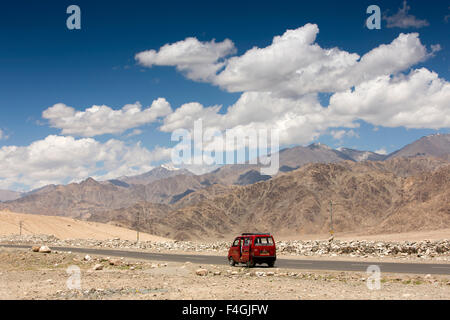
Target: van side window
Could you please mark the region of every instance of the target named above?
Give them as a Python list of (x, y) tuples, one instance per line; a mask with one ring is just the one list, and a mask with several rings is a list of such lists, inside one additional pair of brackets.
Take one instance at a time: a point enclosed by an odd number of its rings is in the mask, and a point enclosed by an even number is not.
[(235, 247), (239, 246), (239, 238), (235, 239), (232, 246)]
[(273, 245), (273, 242), (271, 237), (259, 237), (255, 239), (255, 245), (262, 246)]

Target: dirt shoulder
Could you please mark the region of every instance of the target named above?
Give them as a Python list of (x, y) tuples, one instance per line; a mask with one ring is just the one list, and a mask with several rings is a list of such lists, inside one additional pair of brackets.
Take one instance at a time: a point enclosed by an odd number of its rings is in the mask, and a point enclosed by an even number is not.
[[(245, 268), (214, 265), (202, 266), (194, 263), (154, 262), (96, 256), (87, 257), (80, 254), (57, 252), (46, 254), (24, 249), (4, 249), (0, 250), (0, 299), (251, 299), (259, 300), (272, 299), (450, 299), (450, 280), (449, 276), (428, 275), (424, 276), (412, 275), (382, 274), (380, 278), (380, 290), (369, 290), (367, 283), (368, 274), (364, 273), (348, 272), (302, 271), (278, 268)], [(70, 266), (80, 269), (80, 289), (68, 289), (68, 281), (74, 285), (74, 273), (66, 272)], [(202, 276), (196, 275), (200, 268), (206, 270), (206, 275)]]

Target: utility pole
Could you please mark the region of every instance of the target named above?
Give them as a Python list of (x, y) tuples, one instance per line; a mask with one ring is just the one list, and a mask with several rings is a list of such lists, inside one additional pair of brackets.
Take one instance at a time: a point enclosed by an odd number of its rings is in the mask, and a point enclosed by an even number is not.
[(330, 201), (330, 235), (333, 236), (333, 223), (332, 216), (333, 210), (332, 212), (333, 208), (333, 203), (331, 199)]
[(136, 227), (137, 233), (137, 242), (139, 242), (139, 233), (140, 217), (140, 210), (138, 210), (137, 213), (137, 223)]

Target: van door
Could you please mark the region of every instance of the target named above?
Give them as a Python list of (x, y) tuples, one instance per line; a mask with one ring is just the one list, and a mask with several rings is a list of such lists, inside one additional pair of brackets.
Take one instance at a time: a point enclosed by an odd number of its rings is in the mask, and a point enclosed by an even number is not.
[(233, 258), (235, 262), (239, 262), (240, 261), (241, 253), (241, 249), (240, 238), (236, 238), (234, 241), (230, 250), (231, 251), (230, 254)]
[(250, 251), (251, 242), (251, 238), (244, 238), (242, 239), (241, 240), (241, 257), (240, 262), (245, 263), (249, 261)]

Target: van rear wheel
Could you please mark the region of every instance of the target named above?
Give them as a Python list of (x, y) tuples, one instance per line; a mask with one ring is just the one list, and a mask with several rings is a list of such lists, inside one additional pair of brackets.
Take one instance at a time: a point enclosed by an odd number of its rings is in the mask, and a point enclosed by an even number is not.
[(233, 258), (231, 257), (229, 257), (228, 261), (229, 259), (229, 265), (231, 266), (235, 266), (235, 262)]
[(273, 268), (275, 263), (276, 262), (272, 261), (267, 263), (268, 265), (268, 267), (272, 268), (272, 266)]

